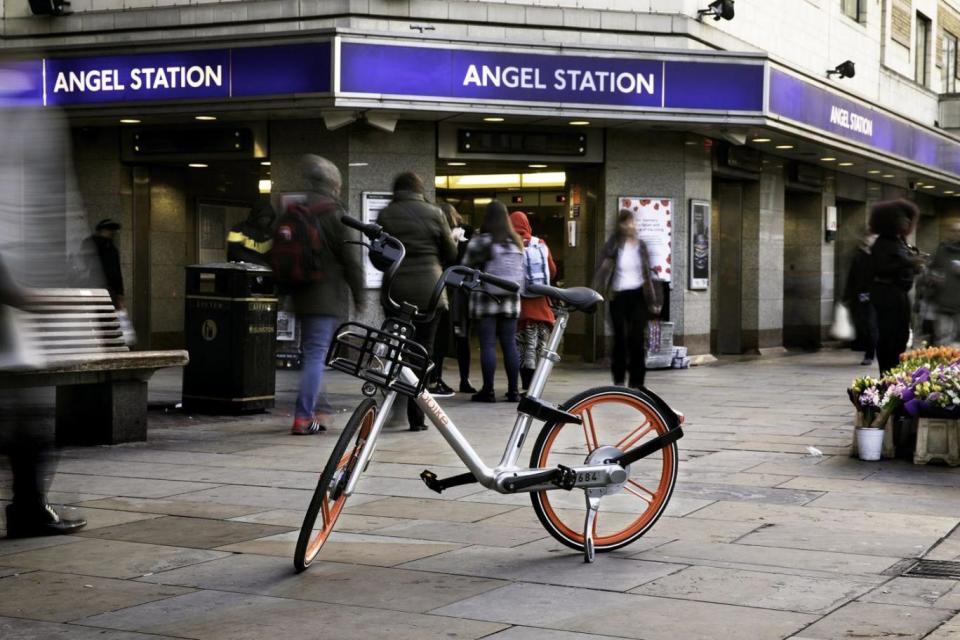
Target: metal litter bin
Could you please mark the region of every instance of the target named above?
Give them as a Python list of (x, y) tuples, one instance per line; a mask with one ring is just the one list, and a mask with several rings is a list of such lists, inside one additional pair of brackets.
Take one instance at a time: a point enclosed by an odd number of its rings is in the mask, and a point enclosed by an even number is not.
[(203, 413), (228, 414), (265, 410), (275, 405), (275, 379), (276, 333), (278, 305), (272, 272), (268, 267), (246, 263), (214, 263), (186, 266), (185, 331), (190, 360), (184, 372), (182, 391), (183, 409)]

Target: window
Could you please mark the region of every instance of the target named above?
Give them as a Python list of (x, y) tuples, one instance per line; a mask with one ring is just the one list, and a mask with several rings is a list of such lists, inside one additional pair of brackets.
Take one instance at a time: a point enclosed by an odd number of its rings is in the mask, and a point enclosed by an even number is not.
[(944, 54), (944, 62), (942, 70), (943, 85), (942, 89), (943, 93), (955, 93), (957, 90), (957, 67), (958, 37), (951, 33), (945, 31), (943, 48)]
[(929, 78), (930, 43), (931, 25), (931, 20), (919, 12), (916, 15), (916, 35), (914, 45), (915, 67), (915, 81), (922, 86), (928, 86)]
[(866, 22), (866, 0), (841, 0), (843, 13), (850, 18), (859, 22)]

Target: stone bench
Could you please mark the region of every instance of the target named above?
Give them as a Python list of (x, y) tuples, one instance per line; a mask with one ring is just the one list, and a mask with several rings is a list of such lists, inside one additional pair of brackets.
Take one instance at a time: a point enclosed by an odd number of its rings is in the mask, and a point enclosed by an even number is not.
[(47, 289), (34, 292), (24, 315), (24, 336), (42, 357), (41, 367), (0, 372), (0, 388), (56, 387), (56, 440), (59, 445), (90, 445), (145, 441), (147, 436), (147, 382), (156, 370), (168, 367), (182, 367), (188, 363), (188, 353), (184, 350), (158, 351), (130, 351), (124, 341), (119, 317), (107, 291), (96, 289)]

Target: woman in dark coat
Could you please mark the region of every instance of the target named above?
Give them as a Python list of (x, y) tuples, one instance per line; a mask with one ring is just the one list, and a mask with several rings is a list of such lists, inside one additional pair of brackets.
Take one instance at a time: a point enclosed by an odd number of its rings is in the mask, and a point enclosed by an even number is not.
[(922, 261), (916, 249), (907, 244), (906, 237), (914, 230), (919, 214), (917, 207), (911, 202), (902, 199), (874, 204), (870, 216), (870, 229), (878, 236), (871, 251), (874, 278), (870, 291), (870, 300), (876, 313), (878, 331), (877, 358), (881, 375), (898, 364), (900, 356), (905, 350), (909, 337), (911, 308), (908, 294), (914, 283), (915, 277), (922, 267)]

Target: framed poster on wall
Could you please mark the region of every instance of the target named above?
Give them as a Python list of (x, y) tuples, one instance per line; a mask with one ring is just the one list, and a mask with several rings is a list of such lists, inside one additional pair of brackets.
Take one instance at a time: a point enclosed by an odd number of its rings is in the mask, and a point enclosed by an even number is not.
[(707, 290), (709, 286), (710, 274), (710, 239), (711, 205), (708, 201), (691, 199), (689, 205), (688, 243), (689, 251), (689, 290)]
[(622, 197), (618, 197), (618, 210), (629, 210), (634, 214), (639, 239), (645, 242), (651, 258), (651, 267), (656, 277), (663, 282), (672, 282), (672, 226), (673, 200), (668, 198), (637, 196)]
[[(376, 223), (380, 212), (391, 202), (394, 195), (390, 192), (361, 192), (362, 223)], [(376, 289), (381, 287), (383, 274), (373, 266), (368, 257), (367, 249), (363, 248), (363, 260), (365, 288)]]

